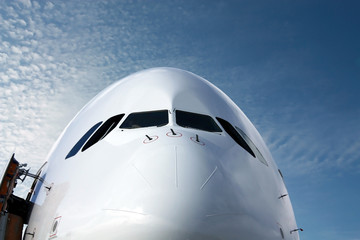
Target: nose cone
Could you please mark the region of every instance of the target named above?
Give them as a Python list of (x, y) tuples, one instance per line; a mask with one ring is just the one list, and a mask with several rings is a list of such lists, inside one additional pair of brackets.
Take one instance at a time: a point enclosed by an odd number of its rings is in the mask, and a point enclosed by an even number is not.
[[(103, 186), (100, 192), (106, 193), (97, 206), (93, 205), (97, 210), (86, 216), (85, 223), (68, 235), (64, 234), (64, 239), (88, 239), (120, 239), (143, 240), (211, 240), (250, 239), (279, 239), (269, 236), (269, 226), (265, 226), (251, 216), (243, 203), (242, 194), (227, 180), (219, 163), (220, 156), (215, 147), (202, 144), (187, 138), (186, 143), (162, 145), (150, 147), (145, 146), (131, 155), (128, 165), (119, 171), (113, 171), (113, 175), (109, 174), (111, 181)], [(62, 239), (60, 232), (57, 239)], [(277, 237), (278, 233), (272, 233)]]
[(141, 209), (141, 213), (148, 214), (173, 221), (178, 224), (187, 223), (189, 219), (198, 218), (207, 214), (208, 208), (208, 204), (212, 201), (209, 197), (209, 186), (213, 185), (215, 180), (221, 177), (214, 157), (215, 156), (204, 150), (200, 144), (190, 142), (188, 146), (179, 145), (161, 146), (158, 148), (150, 148), (135, 154), (132, 162), (125, 173), (122, 183), (111, 206), (116, 209)]
[(123, 222), (128, 227), (117, 227), (116, 229), (126, 235), (130, 234), (127, 239), (214, 239), (201, 228), (209, 215), (226, 210), (219, 210), (219, 203), (215, 204), (216, 198), (213, 192), (219, 188), (214, 188), (222, 177), (216, 163), (216, 155), (208, 151), (201, 143), (188, 140), (186, 147), (182, 144), (162, 146), (145, 149), (134, 154), (131, 164), (121, 178), (125, 180), (119, 186), (117, 192), (105, 212), (117, 222)]
[(113, 181), (116, 188), (110, 187), (106, 190), (109, 194), (104, 205), (93, 218), (92, 227), (72, 233), (73, 239), (120, 239), (143, 240), (167, 240), (205, 239), (209, 240), (216, 239), (206, 226), (207, 216), (215, 213), (214, 199), (209, 192), (214, 190), (215, 182), (220, 179), (221, 175), (217, 168), (215, 157), (204, 149), (202, 145), (189, 139), (186, 147), (182, 144), (145, 148), (133, 154), (130, 164), (118, 175), (113, 177)]

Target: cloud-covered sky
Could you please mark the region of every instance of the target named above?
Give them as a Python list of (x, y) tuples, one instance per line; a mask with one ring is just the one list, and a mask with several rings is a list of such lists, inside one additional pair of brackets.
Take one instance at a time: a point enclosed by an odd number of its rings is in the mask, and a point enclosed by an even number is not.
[(360, 97), (358, 93), (360, 89), (360, 1), (307, 0), (303, 1), (251, 1), (245, 0), (233, 1), (191, 0), (179, 1), (135, 1), (131, 0), (105, 1), (64, 1), (0, 0), (0, 169), (15, 150), (18, 161), (30, 163), (34, 171), (41, 165), (50, 149), (62, 130), (81, 107), (103, 88), (129, 74), (149, 67), (168, 66), (185, 69), (204, 77), (219, 87), (233, 99), (253, 122), (266, 141), (275, 159), (285, 176), (299, 226), (306, 230), (300, 234), (302, 239), (340, 239), (351, 240), (360, 239), (360, 207), (360, 191), (357, 185), (360, 181)]

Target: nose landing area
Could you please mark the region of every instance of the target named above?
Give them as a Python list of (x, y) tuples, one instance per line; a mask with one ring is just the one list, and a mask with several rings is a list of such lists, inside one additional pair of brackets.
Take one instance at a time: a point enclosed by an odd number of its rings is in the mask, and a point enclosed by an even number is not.
[[(189, 222), (181, 224), (177, 223), (150, 215), (140, 215), (131, 213), (119, 212), (113, 211), (115, 212), (107, 212), (102, 217), (97, 219), (95, 224), (90, 228), (79, 229), (71, 234), (72, 239), (81, 239), (96, 240), (100, 239), (115, 240), (119, 239), (140, 240), (220, 240), (221, 238), (216, 237), (204, 228), (204, 226), (200, 226), (198, 222)], [(61, 235), (58, 239), (62, 239)]]

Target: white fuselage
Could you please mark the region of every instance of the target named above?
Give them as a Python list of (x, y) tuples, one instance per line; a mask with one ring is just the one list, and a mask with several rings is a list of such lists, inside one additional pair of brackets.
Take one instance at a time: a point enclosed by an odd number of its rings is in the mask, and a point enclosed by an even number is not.
[[(289, 197), (277, 167), (258, 132), (239, 108), (220, 90), (205, 80), (189, 72), (171, 68), (155, 68), (131, 75), (105, 89), (81, 110), (64, 131), (50, 153), (48, 161), (41, 173), (45, 183), (39, 182), (32, 199), (35, 203), (24, 239), (104, 239), (153, 240), (186, 240), (299, 239), (297, 232), (289, 232), (297, 228)], [(210, 131), (180, 124), (182, 114), (188, 113), (191, 121), (193, 114), (210, 117), (218, 130)], [(253, 145), (248, 143), (254, 155), (231, 137), (221, 119), (240, 129)], [(144, 127), (130, 121), (131, 113), (157, 113), (163, 119), (139, 117), (138, 121), (157, 121), (168, 120), (164, 124)], [(104, 134), (87, 149), (83, 149), (89, 140), (99, 133)], [(119, 122), (114, 121), (114, 126), (106, 128), (106, 121), (121, 114)], [(94, 126), (82, 143), (77, 142)], [(101, 125), (107, 131), (101, 132)], [(188, 121), (185, 114), (184, 122)]]

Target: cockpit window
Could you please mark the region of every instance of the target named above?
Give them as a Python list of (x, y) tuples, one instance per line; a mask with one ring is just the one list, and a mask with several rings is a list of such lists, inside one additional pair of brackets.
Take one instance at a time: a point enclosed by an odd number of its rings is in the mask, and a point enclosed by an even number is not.
[(258, 160), (267, 166), (268, 166), (267, 162), (259, 150), (249, 137), (238, 127), (236, 125), (235, 127), (238, 132), (243, 138), (247, 143), (252, 150), (255, 154), (256, 158), (258, 158)]
[(131, 113), (125, 120), (121, 125), (120, 128), (127, 129), (133, 129), (137, 128), (150, 127), (154, 126), (158, 127), (166, 125), (169, 123), (168, 110), (160, 110), (156, 111), (151, 111), (143, 112)]
[(123, 118), (124, 114), (121, 114), (114, 116), (105, 121), (101, 126), (91, 137), (86, 143), (82, 149), (82, 151), (84, 151), (95, 144), (99, 141), (106, 137), (106, 135), (110, 133), (116, 126), (121, 120)]
[(227, 121), (221, 118), (217, 117), (217, 119), (224, 129), (233, 139), (236, 143), (237, 143), (245, 150), (255, 158), (256, 157), (253, 151), (248, 144), (235, 128)]
[(99, 122), (96, 124), (86, 132), (83, 136), (74, 146), (70, 151), (65, 158), (66, 159), (71, 157), (75, 155), (76, 155), (83, 145), (97, 128), (103, 123), (101, 122)]
[(238, 144), (251, 155), (255, 158), (256, 158), (262, 163), (267, 166), (269, 165), (259, 150), (249, 137), (238, 127), (233, 125), (229, 122), (221, 118), (217, 117), (217, 119), (224, 129), (237, 144)]
[(187, 128), (191, 128), (212, 132), (220, 132), (222, 131), (218, 125), (216, 123), (210, 116), (201, 114), (188, 112), (179, 110), (176, 110), (176, 121), (177, 125)]

